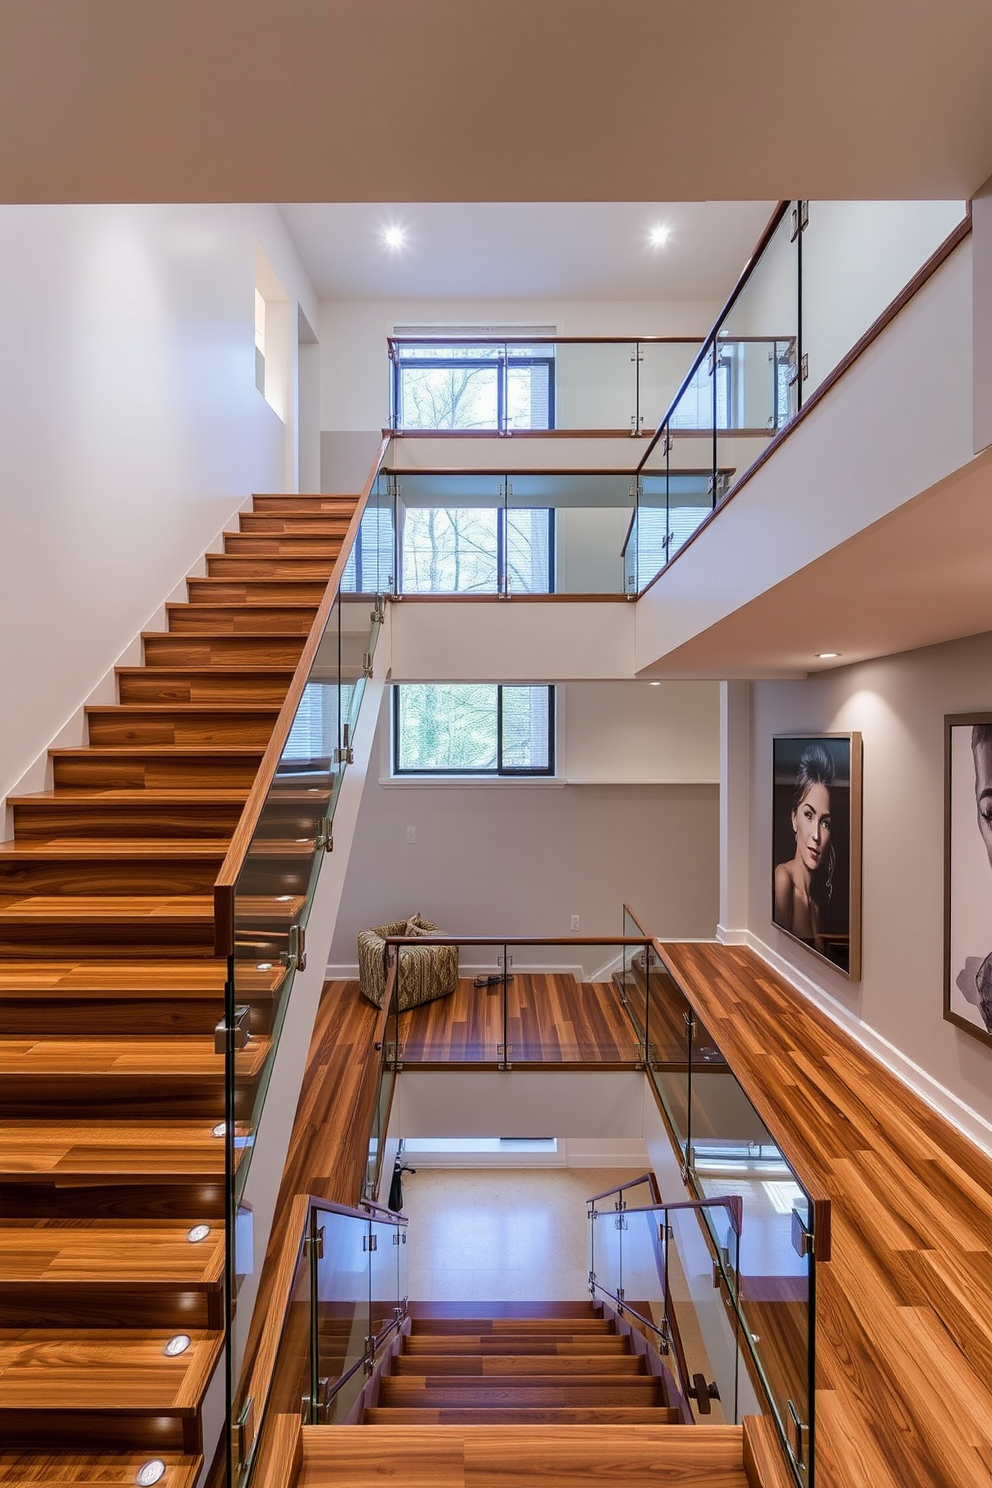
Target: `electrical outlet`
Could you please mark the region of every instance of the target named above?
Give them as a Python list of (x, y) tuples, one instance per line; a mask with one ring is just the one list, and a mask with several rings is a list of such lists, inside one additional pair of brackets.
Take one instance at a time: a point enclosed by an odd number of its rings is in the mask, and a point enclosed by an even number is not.
[(574, 913), (571, 917), (571, 923), (570, 927), (572, 932), (578, 932), (580, 929), (580, 916)]
[(408, 826), (406, 830), (406, 841), (408, 845), (415, 845), (417, 838), (417, 830), (415, 826)]

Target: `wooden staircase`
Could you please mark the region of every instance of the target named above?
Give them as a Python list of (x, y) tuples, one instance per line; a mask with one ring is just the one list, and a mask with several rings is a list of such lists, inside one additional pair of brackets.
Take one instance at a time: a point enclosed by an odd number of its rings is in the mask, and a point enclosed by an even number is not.
[(304, 1427), (301, 1483), (307, 1488), (366, 1488), (371, 1481), (431, 1484), (434, 1488), (531, 1488), (536, 1481), (553, 1488), (621, 1480), (629, 1488), (674, 1484), (687, 1488), (747, 1488), (741, 1428), (684, 1426), (679, 1411), (669, 1403), (666, 1377), (650, 1372), (645, 1358), (592, 1303), (493, 1304), (491, 1317), (467, 1304), (412, 1304), (412, 1324), (365, 1413), (364, 1426)]
[[(224, 1059), (214, 1052), (213, 1027), (223, 1015), (226, 964), (214, 957), (213, 887), (354, 512), (356, 497), (259, 495), (219, 554), (207, 554), (207, 577), (188, 580), (189, 603), (167, 606), (168, 631), (143, 636), (145, 665), (118, 669), (119, 705), (87, 708), (88, 747), (51, 750), (52, 789), (11, 799), (15, 837), (0, 845), (0, 1443), (0, 1483), (133, 1483), (140, 1464), (155, 1456), (166, 1462), (165, 1488), (194, 1483), (204, 1450), (200, 1405), (223, 1350), (224, 1144), (212, 1131), (224, 1116)], [(239, 992), (251, 1008), (252, 1039), (238, 1058), (246, 1100), (263, 1067), (281, 968), (255, 970)], [(276, 843), (290, 879), (301, 847)], [(165, 1343), (179, 1333), (190, 1338), (184, 1353), (166, 1355)]]

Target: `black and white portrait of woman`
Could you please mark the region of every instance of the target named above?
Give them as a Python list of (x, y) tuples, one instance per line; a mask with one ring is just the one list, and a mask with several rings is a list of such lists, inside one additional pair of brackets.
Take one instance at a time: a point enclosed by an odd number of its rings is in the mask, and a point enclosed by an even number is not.
[(859, 820), (855, 809), (860, 803), (860, 735), (778, 736), (773, 741), (773, 825), (772, 923), (850, 976), (858, 976), (859, 920), (856, 890), (861, 876), (851, 850), (859, 850)]
[(948, 717), (946, 721), (947, 837), (945, 888), (945, 920), (946, 966), (945, 1017), (992, 1043), (992, 714)]

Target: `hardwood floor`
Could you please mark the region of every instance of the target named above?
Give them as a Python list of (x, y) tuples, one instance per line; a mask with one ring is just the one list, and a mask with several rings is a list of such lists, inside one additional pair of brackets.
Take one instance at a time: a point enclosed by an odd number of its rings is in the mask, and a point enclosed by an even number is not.
[[(354, 512), (355, 498), (264, 496), (225, 539), (225, 553), (207, 555), (207, 577), (188, 580), (188, 602), (167, 605), (168, 630), (144, 635), (144, 665), (118, 668), (119, 705), (87, 707), (88, 745), (50, 750), (52, 788), (10, 798), (15, 840), (0, 845), (0, 1441), (0, 1483), (132, 1483), (142, 1462), (162, 1454), (169, 1488), (191, 1488), (204, 1451), (199, 1408), (222, 1351), (225, 1145), (214, 1132), (224, 1115), (224, 1059), (214, 1051), (213, 1028), (223, 1014), (226, 964), (215, 959), (213, 888)], [(282, 972), (277, 959), (245, 976), (238, 990), (250, 1008), (251, 1041), (238, 1057), (243, 1115), (264, 1068)], [(266, 858), (298, 892), (284, 902), (246, 898), (243, 908), (270, 940), (284, 936), (304, 890), (303, 847), (272, 837)], [(191, 1340), (175, 1357), (163, 1352), (167, 1339), (181, 1332)]]
[[(636, 1033), (612, 983), (580, 983), (570, 974), (514, 974), (507, 986), (507, 1040), (512, 1064), (559, 1065), (565, 1063), (593, 1066), (637, 1064), (640, 1056)], [(409, 1010), (400, 1017), (399, 1035), (405, 1064), (497, 1063), (503, 1042), (502, 985), (475, 989), (472, 979), (461, 978), (453, 995)]]
[(832, 1202), (832, 1251), (817, 1274), (817, 1471), (819, 1488), (988, 1488), (992, 1467), (992, 1162), (751, 952), (738, 946), (662, 944), (664, 957), (802, 1179), (829, 1194)]

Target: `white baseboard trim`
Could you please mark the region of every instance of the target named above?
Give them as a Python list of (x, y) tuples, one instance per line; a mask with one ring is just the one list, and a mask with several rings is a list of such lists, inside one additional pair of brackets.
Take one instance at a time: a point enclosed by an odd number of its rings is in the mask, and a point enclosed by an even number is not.
[(752, 932), (742, 929), (732, 929), (719, 925), (716, 938), (723, 944), (747, 946), (840, 1027), (852, 1036), (856, 1042), (907, 1085), (927, 1104), (986, 1153), (992, 1154), (992, 1125), (878, 1032), (859, 1018)]

